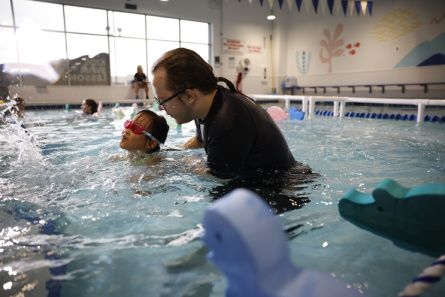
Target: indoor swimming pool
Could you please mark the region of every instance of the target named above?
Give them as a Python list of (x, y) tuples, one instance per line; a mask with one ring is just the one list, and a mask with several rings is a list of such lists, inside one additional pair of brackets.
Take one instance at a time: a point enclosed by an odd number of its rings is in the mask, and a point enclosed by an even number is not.
[[(149, 166), (115, 158), (124, 152), (118, 147), (123, 123), (109, 108), (100, 117), (85, 117), (73, 111), (43, 110), (27, 111), (22, 125), (13, 122), (0, 125), (0, 296), (120, 296), (223, 296), (227, 284), (223, 276), (206, 258), (206, 251), (200, 239), (203, 229), (201, 225), (204, 210), (217, 198), (238, 186), (245, 186), (261, 194), (274, 209), (288, 234), (292, 260), (295, 265), (328, 273), (368, 296), (393, 297), (436, 258), (416, 250), (403, 247), (389, 239), (359, 228), (341, 217), (338, 211), (338, 202), (351, 187), (369, 193), (382, 179), (391, 178), (408, 187), (426, 183), (445, 183), (445, 124), (426, 122), (421, 125), (408, 121), (393, 121), (347, 118), (316, 117), (303, 121), (283, 121), (278, 123), (288, 142), (295, 159), (312, 167), (313, 174), (306, 175), (295, 172), (279, 178), (269, 176), (260, 181), (225, 181), (198, 172), (205, 164), (205, 152), (201, 150), (168, 150), (160, 153), (160, 161)], [(188, 124), (178, 127), (169, 119), (171, 125), (166, 144), (169, 148), (178, 146), (194, 135), (194, 124)], [(445, 281), (441, 280), (422, 296), (429, 297), (445, 296)]]

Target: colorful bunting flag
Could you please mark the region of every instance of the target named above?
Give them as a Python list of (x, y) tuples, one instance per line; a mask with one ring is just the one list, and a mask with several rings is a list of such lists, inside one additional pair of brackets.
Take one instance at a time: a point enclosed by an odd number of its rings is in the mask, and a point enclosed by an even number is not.
[(318, 12), (318, 8), (319, 0), (312, 0), (313, 5), (315, 13), (317, 14)]
[(373, 1), (368, 1), (368, 6), (367, 4), (369, 14), (370, 14), (371, 17), (372, 15), (372, 13)]
[(368, 1), (366, 0), (361, 0), (361, 11), (363, 15), (366, 15), (367, 9), (367, 5)]
[(303, 5), (306, 9), (306, 13), (308, 14), (312, 12), (313, 8), (311, 4), (312, 2), (312, 0), (306, 0), (304, 5)]
[(358, 16), (359, 14), (360, 16), (361, 8), (361, 1), (357, 0), (355, 2), (355, 8)]
[(324, 1), (320, 1), (322, 2), (319, 2), (319, 10), (321, 15), (326, 15), (326, 12), (327, 8)]
[(300, 12), (302, 1), (303, 0), (295, 0), (298, 11)]
[(292, 4), (293, 0), (287, 0), (288, 5), (289, 9), (290, 12), (292, 9)]
[[(366, 15), (368, 12), (370, 16), (372, 16), (373, 2), (375, 1), (363, 0), (321, 0), (326, 1), (326, 5), (318, 0), (286, 0), (286, 1), (291, 12), (293, 6), (292, 2), (295, 2), (296, 7), (299, 13), (301, 9), (303, 2), (307, 2), (304, 4), (307, 13), (311, 13), (311, 3), (315, 13), (326, 14), (326, 7), (328, 8), (330, 15), (334, 15), (334, 13), (339, 13), (342, 9), (344, 16), (348, 16), (348, 9), (350, 15), (354, 15), (354, 9), (357, 15)], [(281, 10), (285, 1), (285, 0), (268, 0), (269, 5), (272, 10), (275, 1), (277, 1)], [(265, 0), (258, 0), (260, 5), (263, 6)], [(248, 0), (249, 4), (252, 4), (253, 0)], [(226, 0), (224, 1), (228, 2), (231, 0)], [(238, 2), (242, 2), (242, 0), (238, 0)]]
[(348, 2), (349, 14), (351, 16), (355, 15), (354, 14), (355, 6), (355, 2), (356, 1), (352, 0)]
[(335, 0), (327, 0), (327, 4), (329, 9), (330, 14), (333, 15), (333, 11), (334, 3)]
[(341, 5), (342, 3), (342, 9), (344, 13), (345, 17), (347, 13), (348, 4), (348, 0), (342, 0)]

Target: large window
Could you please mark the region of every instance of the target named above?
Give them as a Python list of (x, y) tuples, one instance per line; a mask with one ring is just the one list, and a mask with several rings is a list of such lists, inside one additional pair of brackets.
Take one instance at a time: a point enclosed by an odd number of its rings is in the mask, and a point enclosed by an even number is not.
[(147, 16), (147, 38), (150, 39), (160, 40), (179, 41), (179, 21), (178, 19), (159, 17), (151, 16)]
[(0, 25), (3, 26), (13, 26), (12, 13), (9, 1), (0, 1)]
[(63, 6), (58, 4), (40, 2), (24, 0), (13, 0), (16, 24), (19, 28), (24, 26), (27, 27), (34, 27), (39, 30), (53, 30), (62, 31), (64, 30), (63, 19)]
[(145, 38), (145, 16), (136, 14), (109, 11), (108, 16), (109, 19), (110, 35), (116, 36), (140, 38)]
[(131, 81), (138, 65), (141, 65), (144, 69), (147, 65), (146, 54), (146, 45), (145, 40), (141, 39), (115, 37), (111, 39), (110, 47), (111, 59), (111, 75), (113, 76), (115, 84), (129, 84)]
[(47, 32), (31, 28), (33, 27), (24, 27), (17, 29), (17, 42), (19, 51), (19, 58), (21, 63), (30, 64), (43, 64), (66, 58), (65, 41), (65, 37), (63, 33), (53, 32)]
[(15, 36), (13, 28), (8, 28), (0, 27), (0, 40), (2, 40), (2, 42), (0, 42), (0, 64), (9, 63), (14, 63), (18, 62), (16, 47), (16, 43)]
[(167, 41), (153, 40), (149, 40), (147, 41), (148, 61), (148, 67), (151, 68), (151, 67), (156, 60), (165, 52), (175, 48), (179, 47), (179, 42), (177, 41)]
[[(115, 84), (128, 84), (136, 71), (138, 64), (142, 66), (146, 74), (150, 76), (150, 69), (154, 61), (167, 51), (179, 47), (185, 47), (194, 50), (206, 60), (209, 61), (210, 50), (209, 33), (210, 28), (208, 23), (171, 18), (113, 11), (28, 0), (12, 0), (14, 10), (10, 5), (11, 0), (0, 1), (0, 64), (9, 63), (52, 65), (57, 65), (57, 72), (64, 77), (57, 82), (64, 84), (92, 84), (96, 81), (103, 81), (104, 68), (112, 78), (106, 81)], [(94, 74), (83, 73), (90, 70)]]
[(69, 32), (83, 33), (96, 34), (101, 34), (105, 35), (108, 34), (107, 29), (107, 16), (105, 10), (85, 8), (79, 7), (69, 6), (65, 6), (65, 10), (66, 30)]

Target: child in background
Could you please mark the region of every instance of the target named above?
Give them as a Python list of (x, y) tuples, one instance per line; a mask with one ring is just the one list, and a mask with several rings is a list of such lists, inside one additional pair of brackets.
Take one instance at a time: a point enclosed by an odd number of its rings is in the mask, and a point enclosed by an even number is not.
[(93, 115), (97, 115), (100, 113), (101, 109), (101, 102), (98, 104), (95, 100), (91, 99), (86, 99), (82, 101), (81, 108), (84, 114)]
[(120, 147), (128, 151), (128, 158), (136, 158), (145, 156), (156, 152), (160, 150), (160, 145), (165, 143), (169, 129), (169, 127), (164, 117), (160, 116), (151, 110), (143, 110), (135, 114), (132, 120), (127, 120), (124, 124), (124, 129), (122, 133), (122, 137), (120, 143)]

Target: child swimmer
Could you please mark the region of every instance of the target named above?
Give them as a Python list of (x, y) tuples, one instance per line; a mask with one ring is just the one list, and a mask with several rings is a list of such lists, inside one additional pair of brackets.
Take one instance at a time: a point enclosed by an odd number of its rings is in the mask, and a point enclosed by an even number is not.
[(142, 110), (133, 116), (132, 120), (127, 120), (124, 124), (124, 129), (122, 132), (122, 137), (120, 143), (121, 148), (128, 151), (128, 155), (129, 159), (143, 158), (160, 150), (160, 146), (165, 143), (169, 129), (169, 127), (164, 117), (161, 116), (150, 110)]

